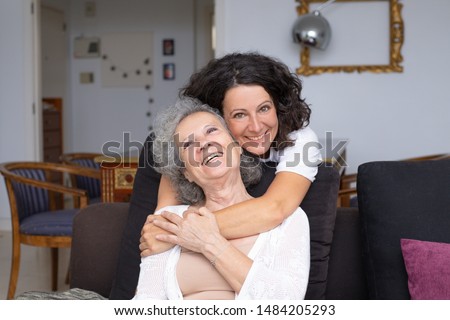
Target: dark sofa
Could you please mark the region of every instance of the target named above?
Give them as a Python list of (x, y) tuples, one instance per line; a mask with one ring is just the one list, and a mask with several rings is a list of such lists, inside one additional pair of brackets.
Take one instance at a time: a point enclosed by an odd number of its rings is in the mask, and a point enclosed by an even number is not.
[[(316, 180), (301, 205), (309, 217), (311, 229), (311, 273), (306, 299), (409, 299), (407, 276), (400, 248), (400, 239), (405, 237), (415, 239), (450, 243), (450, 178), (450, 160), (416, 162), (372, 162), (361, 165), (358, 169), (358, 198), (359, 208), (336, 208), (336, 201), (339, 175), (333, 168), (322, 166)], [(95, 291), (108, 298), (115, 273), (122, 233), (127, 219), (129, 205), (125, 203), (94, 204), (80, 211), (75, 218), (72, 250), (71, 255), (71, 286)]]

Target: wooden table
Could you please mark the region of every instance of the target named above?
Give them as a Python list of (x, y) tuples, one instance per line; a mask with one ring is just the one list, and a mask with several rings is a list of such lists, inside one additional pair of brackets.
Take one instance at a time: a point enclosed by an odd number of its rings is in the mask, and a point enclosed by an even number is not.
[(115, 155), (111, 156), (100, 156), (95, 158), (95, 161), (100, 164), (101, 172), (101, 186), (102, 202), (129, 202), (133, 188), (134, 180), (138, 165), (139, 156), (121, 155)]

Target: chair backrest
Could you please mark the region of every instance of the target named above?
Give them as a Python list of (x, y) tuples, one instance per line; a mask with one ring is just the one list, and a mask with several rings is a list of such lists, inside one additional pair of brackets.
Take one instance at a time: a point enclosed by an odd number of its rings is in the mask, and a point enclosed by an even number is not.
[[(61, 159), (64, 163), (100, 170), (100, 164), (94, 160), (97, 156), (101, 156), (101, 154), (95, 153), (66, 153), (61, 156)], [(75, 183), (76, 187), (87, 191), (90, 199), (97, 198), (101, 196), (101, 187), (100, 180), (92, 178), (81, 176), (76, 176), (73, 180)]]
[[(5, 179), (10, 179), (16, 202), (19, 222), (35, 213), (49, 211), (49, 195), (47, 190), (35, 187), (18, 182), (16, 182), (6, 176)], [(13, 169), (11, 172), (23, 177), (41, 181), (46, 181), (46, 179), (44, 171), (39, 169)]]
[[(76, 176), (76, 186), (82, 189), (87, 190), (89, 198), (96, 198), (101, 196), (100, 180), (81, 176)], [(74, 159), (73, 162), (81, 166), (95, 169), (100, 170), (100, 165), (92, 159)]]

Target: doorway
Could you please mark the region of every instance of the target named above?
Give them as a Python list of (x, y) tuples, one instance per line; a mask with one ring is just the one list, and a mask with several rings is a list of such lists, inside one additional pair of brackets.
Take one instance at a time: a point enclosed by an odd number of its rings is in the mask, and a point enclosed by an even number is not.
[(62, 154), (64, 151), (65, 139), (64, 130), (66, 121), (64, 119), (69, 119), (67, 113), (68, 100), (67, 98), (68, 84), (67, 77), (68, 57), (66, 29), (64, 12), (60, 10), (41, 4), (40, 11), (40, 49), (40, 59), (41, 75), (42, 115), (43, 119), (42, 124), (43, 141), (42, 146), (43, 160), (47, 162), (59, 162)]

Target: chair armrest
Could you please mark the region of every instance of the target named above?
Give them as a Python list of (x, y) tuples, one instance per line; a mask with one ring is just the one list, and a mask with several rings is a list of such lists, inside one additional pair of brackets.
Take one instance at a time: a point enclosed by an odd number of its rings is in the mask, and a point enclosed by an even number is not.
[(94, 169), (86, 168), (79, 169), (75, 166), (55, 163), (41, 162), (19, 162), (15, 163), (11, 162), (12, 163), (4, 163), (0, 165), (0, 171), (5, 177), (8, 190), (10, 190), (12, 195), (12, 181), (21, 183), (61, 194), (69, 194), (79, 199), (79, 203), (81, 207), (85, 207), (87, 204), (87, 191), (77, 188), (65, 186), (63, 184), (29, 178), (15, 173), (12, 171), (15, 169), (23, 168), (39, 170), (43, 170), (47, 176), (47, 174), (58, 172), (62, 174), (67, 173), (100, 179), (100, 173)]
[(74, 218), (70, 266), (70, 287), (94, 291), (105, 297), (109, 296), (116, 272), (117, 261), (124, 227), (125, 227), (128, 214), (129, 203), (98, 203), (86, 207), (80, 210)]

